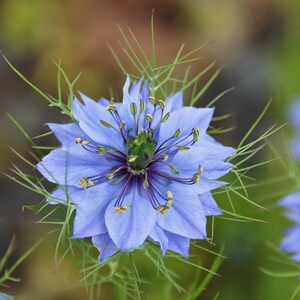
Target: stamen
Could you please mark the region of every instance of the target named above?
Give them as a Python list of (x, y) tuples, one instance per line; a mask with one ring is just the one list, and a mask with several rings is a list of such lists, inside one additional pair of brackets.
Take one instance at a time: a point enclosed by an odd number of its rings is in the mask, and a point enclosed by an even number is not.
[(145, 102), (142, 100), (140, 100), (140, 113), (144, 111), (145, 109)]
[(144, 189), (150, 188), (149, 187), (148, 175), (146, 171), (145, 173), (145, 178), (143, 182), (143, 185)]
[(169, 112), (161, 119), (161, 123), (163, 123), (167, 121), (170, 116), (170, 112)]
[(165, 215), (166, 214), (168, 213), (169, 209), (168, 207), (161, 205), (157, 207), (156, 206), (156, 210), (161, 213)]
[(154, 105), (157, 105), (157, 101), (156, 101), (155, 97), (151, 96), (149, 98), (150, 102)]
[(90, 181), (87, 177), (83, 177), (79, 182), (79, 184), (83, 189), (87, 189), (85, 188), (93, 186), (95, 185), (95, 182), (91, 180)]
[(139, 157), (135, 155), (132, 156), (130, 156), (128, 160), (129, 163), (133, 163), (135, 161), (137, 161), (135, 160)]
[(147, 119), (149, 123), (151, 123), (153, 119), (151, 115), (150, 114), (146, 114), (146, 119)]
[(166, 192), (168, 199), (165, 205), (160, 205), (157, 207), (156, 208), (157, 211), (165, 215), (166, 214), (167, 214), (173, 202), (173, 196), (171, 192), (169, 191)]
[(127, 211), (127, 210), (131, 208), (131, 205), (125, 205), (121, 206), (116, 206), (115, 205), (114, 210), (120, 214), (122, 214)]
[(137, 107), (135, 102), (132, 102), (130, 105), (130, 110), (132, 115), (135, 116), (137, 112)]
[(200, 133), (200, 132), (199, 128), (194, 128), (192, 129), (193, 137), (193, 143), (196, 143), (198, 140)]
[(86, 140), (81, 140), (83, 139), (79, 137), (75, 139), (75, 143), (78, 144), (84, 145), (88, 145), (90, 142)]
[(200, 178), (201, 175), (204, 169), (203, 170), (203, 166), (199, 165), (197, 173), (194, 174), (192, 178), (193, 183), (195, 183), (195, 184), (199, 182)]
[(109, 104), (106, 108), (107, 111), (116, 111), (117, 109), (115, 105), (113, 104)]
[(158, 104), (163, 111), (165, 107), (165, 104), (163, 100), (158, 100)]
[(113, 128), (113, 126), (109, 123), (103, 120), (100, 120), (101, 124), (106, 127), (109, 128)]
[(172, 138), (176, 138), (180, 136), (181, 132), (181, 130), (179, 129), (177, 129), (173, 136), (172, 137)]
[(111, 173), (107, 174), (105, 178), (109, 180), (111, 180), (120, 170), (125, 169), (128, 167), (124, 165), (125, 166), (122, 166), (112, 171)]

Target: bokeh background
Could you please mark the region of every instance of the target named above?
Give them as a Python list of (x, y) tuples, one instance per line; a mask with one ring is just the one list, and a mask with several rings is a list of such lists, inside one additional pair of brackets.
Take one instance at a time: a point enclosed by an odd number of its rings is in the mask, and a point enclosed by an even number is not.
[[(157, 54), (159, 63), (163, 65), (170, 63), (181, 44), (186, 42), (186, 48), (190, 49), (209, 42), (215, 42), (203, 49), (201, 63), (194, 66), (196, 73), (213, 60), (218, 59), (217, 67), (224, 65), (221, 74), (200, 101), (204, 103), (226, 89), (235, 87), (234, 91), (224, 97), (217, 105), (217, 114), (231, 113), (232, 117), (225, 125), (234, 127), (233, 131), (217, 137), (225, 144), (236, 146), (247, 130), (256, 119), (270, 97), (275, 94), (272, 106), (256, 132), (256, 137), (274, 123), (285, 123), (287, 106), (300, 95), (300, 2), (296, 0), (285, 1), (281, 0), (164, 0), (158, 1), (142, 0), (80, 0), (72, 1), (0, 0), (0, 49), (17, 69), (42, 90), (56, 96), (56, 68), (52, 60), (61, 60), (64, 69), (71, 79), (83, 72), (76, 87), (92, 98), (109, 97), (111, 90), (121, 93), (124, 77), (107, 47), (108, 42), (129, 67), (130, 63), (122, 53), (119, 41), (121, 37), (116, 24), (131, 28), (148, 54), (151, 46), (150, 29), (150, 18), (153, 7), (154, 11)], [(267, 185), (249, 191), (251, 198), (269, 209), (265, 211), (246, 204), (241, 200), (235, 202), (237, 211), (252, 218), (264, 219), (267, 224), (253, 222), (245, 223), (217, 220), (215, 226), (215, 242), (219, 245), (225, 243), (226, 260), (220, 270), (221, 278), (215, 277), (200, 299), (211, 299), (220, 291), (219, 299), (279, 299), (289, 299), (297, 283), (297, 279), (277, 279), (263, 274), (258, 268), (268, 265), (273, 254), (266, 245), (266, 240), (278, 245), (288, 224), (276, 203), (294, 184), (280, 181), (275, 186)], [(8, 111), (32, 137), (44, 133), (46, 122), (61, 122), (63, 118), (56, 110), (51, 108), (24, 83), (16, 75), (0, 57), (0, 170), (7, 173), (14, 162), (29, 173), (33, 171), (14, 156), (9, 145), (28, 158), (29, 144), (6, 115)], [(5, 177), (0, 176), (0, 258), (14, 233), (17, 238), (16, 258), (30, 243), (41, 234), (34, 225), (32, 213), (21, 210), (24, 204), (40, 203), (41, 199)], [(13, 286), (14, 291), (22, 299), (31, 299), (30, 290), (39, 290), (42, 299), (86, 299), (84, 292), (76, 291), (67, 295), (63, 291), (64, 271), (53, 277), (53, 262), (49, 247), (43, 247), (39, 253), (30, 259), (17, 272), (24, 279), (20, 284)], [(281, 165), (275, 162), (269, 166), (255, 170), (252, 175), (260, 181), (268, 179), (273, 180), (282, 173)], [(283, 144), (290, 133), (288, 127), (284, 132), (274, 135), (272, 142), (280, 155), (285, 156), (287, 151)], [(264, 151), (254, 159), (261, 161), (274, 157), (271, 151)], [(56, 143), (55, 138), (42, 140), (45, 144)], [(113, 299), (113, 295), (108, 293), (103, 299)], [(158, 293), (154, 299), (159, 299), (159, 285), (155, 287)], [(211, 260), (202, 253), (204, 261)]]

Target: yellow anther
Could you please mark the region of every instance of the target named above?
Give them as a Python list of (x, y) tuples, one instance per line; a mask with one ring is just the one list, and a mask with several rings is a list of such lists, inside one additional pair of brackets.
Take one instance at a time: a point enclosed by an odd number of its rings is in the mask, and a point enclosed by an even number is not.
[(83, 177), (79, 182), (79, 184), (83, 189), (87, 189), (85, 188), (93, 186), (95, 185), (95, 182), (91, 180), (90, 181), (87, 177)]
[(131, 205), (124, 205), (122, 206), (116, 206), (115, 205), (114, 210), (120, 214), (122, 214), (126, 211), (131, 208)]
[(146, 114), (146, 118), (150, 124), (150, 121), (151, 123), (153, 119), (151, 115), (150, 114)]
[(140, 100), (140, 112), (143, 112), (145, 109), (145, 102), (142, 100)]
[(178, 128), (172, 137), (175, 138), (180, 136), (181, 132), (180, 128), (179, 130)]
[(158, 104), (163, 111), (165, 107), (165, 104), (163, 100), (158, 100)]
[(132, 102), (130, 105), (130, 110), (132, 115), (135, 116), (137, 112), (137, 107), (135, 102)]
[(192, 178), (193, 183), (195, 183), (195, 184), (199, 182), (200, 178), (200, 174), (199, 173), (195, 173)]
[(115, 112), (117, 110), (116, 106), (113, 104), (111, 104), (107, 106), (106, 109), (108, 111), (114, 110)]
[(131, 156), (130, 156), (128, 160), (128, 162), (133, 163), (138, 157), (135, 155)]
[(201, 174), (202, 174), (204, 170), (203, 166), (199, 166), (198, 169), (198, 173)]
[(169, 112), (161, 119), (161, 123), (163, 123), (167, 121), (170, 116), (170, 112)]
[(125, 127), (125, 123), (121, 123), (119, 126), (120, 129), (124, 129)]
[(192, 129), (193, 137), (193, 141), (194, 143), (197, 142), (200, 134), (200, 129), (198, 128), (194, 128)]
[(149, 99), (152, 104), (155, 105), (157, 104), (157, 102), (155, 98), (156, 97), (150, 96)]
[(143, 186), (145, 190), (146, 189), (149, 187), (149, 183), (147, 179), (146, 178), (143, 182)]
[(182, 151), (186, 151), (190, 149), (189, 147), (183, 146), (178, 146), (178, 149)]
[(89, 141), (85, 140), (83, 140), (83, 139), (79, 137), (75, 139), (75, 143), (78, 144), (80, 143), (82, 145), (86, 145), (90, 143)]
[(173, 201), (174, 200), (170, 199), (166, 202), (165, 207), (169, 209), (173, 202)]
[(167, 191), (166, 193), (169, 201), (169, 199), (173, 199), (173, 195), (172, 195), (171, 191)]
[(114, 173), (108, 173), (110, 174), (106, 175), (106, 177), (109, 181), (110, 180), (114, 177)]
[(162, 205), (161, 205), (157, 207), (156, 206), (156, 210), (161, 213), (165, 215), (166, 214), (168, 213), (169, 209), (170, 208)]
[(163, 157), (164, 160), (168, 160), (169, 156), (168, 154), (164, 154)]
[(106, 127), (109, 128), (111, 128), (113, 126), (107, 122), (103, 120), (100, 120), (101, 124)]

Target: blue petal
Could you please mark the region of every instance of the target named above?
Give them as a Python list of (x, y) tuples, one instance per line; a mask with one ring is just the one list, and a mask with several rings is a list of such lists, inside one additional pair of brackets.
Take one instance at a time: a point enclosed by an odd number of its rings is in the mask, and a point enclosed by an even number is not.
[(173, 183), (167, 188), (172, 192), (173, 196), (173, 203), (170, 208), (168, 213), (164, 215), (159, 213), (157, 220), (158, 225), (162, 227), (163, 229), (171, 232), (188, 238), (201, 239), (206, 239), (206, 218), (200, 201), (199, 200), (198, 196), (191, 187), (183, 184)]
[(222, 181), (212, 180), (205, 178), (200, 178), (200, 181), (196, 184), (192, 185), (192, 187), (197, 194), (203, 194), (215, 189), (219, 188), (227, 184), (227, 183)]
[(54, 150), (44, 157), (40, 163), (38, 163), (37, 167), (40, 173), (47, 179), (52, 182), (63, 185), (72, 185), (80, 187), (79, 182), (81, 178), (96, 175), (107, 171), (112, 165), (112, 163), (108, 161), (103, 157), (93, 153), (91, 153), (86, 150), (79, 144), (75, 144), (73, 143), (70, 147), (66, 146), (63, 148)]
[(168, 239), (163, 229), (157, 225), (155, 225), (151, 233), (149, 235), (150, 239), (159, 245), (162, 250), (162, 254), (165, 255), (165, 254), (168, 249)]
[(181, 109), (183, 106), (183, 95), (182, 91), (180, 91), (175, 94), (171, 96), (168, 97), (165, 101), (165, 111), (168, 112), (172, 112)]
[(291, 142), (291, 148), (293, 156), (298, 160), (300, 160), (300, 135), (298, 134)]
[(167, 236), (168, 240), (168, 250), (169, 250), (173, 251), (182, 255), (187, 259), (188, 259), (190, 243), (190, 239), (182, 236), (171, 233), (172, 232), (165, 231), (165, 235)]
[(75, 143), (75, 139), (79, 137), (85, 140), (89, 140), (87, 135), (83, 132), (77, 123), (61, 124), (51, 123), (46, 124), (48, 125), (50, 129), (55, 135), (62, 145), (63, 147), (66, 145), (74, 144)]
[(120, 133), (116, 131), (112, 128), (108, 128), (101, 124), (100, 120), (103, 120), (115, 127), (118, 127), (110, 113), (106, 109), (104, 106), (88, 98), (85, 98), (85, 105), (82, 105), (76, 98), (73, 105), (74, 115), (80, 126), (83, 131), (93, 140), (97, 143), (101, 145), (114, 148), (119, 150), (124, 151), (125, 147), (124, 142)]
[(288, 212), (286, 213), (289, 218), (290, 219), (296, 222), (299, 222), (300, 224), (300, 191), (298, 191), (283, 197), (279, 203), (279, 205), (280, 205), (288, 209)]
[(213, 108), (200, 108), (188, 107), (184, 107), (173, 112), (172, 112), (169, 118), (166, 122), (161, 124), (158, 135), (158, 140), (159, 144), (163, 142), (170, 137), (175, 133), (177, 129), (181, 129), (181, 137), (177, 138), (180, 139), (182, 137), (190, 134), (193, 128), (200, 128), (200, 136), (203, 136), (205, 134), (211, 120), (214, 110)]
[(299, 100), (295, 102), (290, 106), (288, 113), (289, 116), (288, 116), (291, 123), (293, 125), (296, 127), (300, 128), (300, 102)]
[(82, 238), (96, 235), (106, 233), (107, 229), (105, 223), (105, 212), (108, 206), (113, 200), (113, 195), (116, 187), (109, 184), (103, 183), (87, 189), (82, 191), (80, 195), (81, 200), (77, 207), (74, 223), (73, 238)]
[[(98, 103), (105, 107), (107, 107), (110, 103), (111, 102), (107, 99), (102, 97), (98, 100)], [(119, 103), (115, 103), (116, 107)], [(82, 95), (81, 96), (82, 98)]]
[(202, 159), (209, 160), (219, 160), (223, 161), (227, 159), (229, 157), (237, 150), (231, 147), (225, 146), (215, 140), (215, 139), (208, 135), (204, 135), (203, 137), (200, 137), (196, 144), (194, 145), (198, 147), (198, 149), (199, 153), (197, 154), (202, 156)]
[(81, 199), (80, 197), (76, 197), (79, 192), (83, 190), (72, 186), (66, 186), (60, 185), (47, 199), (48, 203), (51, 204), (56, 204), (65, 203), (67, 200), (71, 202), (72, 203), (77, 204), (79, 203)]
[(152, 207), (143, 190), (138, 190), (137, 186), (133, 186), (131, 191), (126, 195), (122, 205), (132, 205), (132, 207), (122, 214), (117, 213), (114, 209), (115, 202), (113, 202), (109, 205), (106, 211), (105, 218), (106, 225), (110, 236), (118, 248), (137, 248), (145, 241), (155, 225), (157, 213)]
[(299, 255), (300, 253), (299, 241), (300, 239), (300, 225), (298, 225), (288, 229), (286, 233), (286, 236), (281, 245), (282, 250), (283, 250), (290, 253), (296, 253), (296, 255)]
[(221, 215), (222, 213), (222, 212), (219, 208), (212, 195), (209, 191), (208, 193), (207, 193), (200, 195), (199, 196), (204, 212), (206, 216), (212, 216)]
[(95, 247), (99, 250), (100, 254), (98, 257), (99, 262), (101, 262), (107, 259), (113, 255), (118, 251), (118, 249), (108, 234), (109, 233), (104, 233), (104, 234), (93, 236), (92, 241)]
[(233, 166), (232, 164), (221, 161), (217, 159), (216, 155), (208, 154), (202, 151), (201, 147), (195, 147), (191, 146), (189, 150), (185, 151), (180, 151), (170, 160), (170, 164), (178, 168), (181, 177), (192, 177), (197, 171), (199, 166), (202, 166), (204, 170), (201, 176), (210, 179), (216, 179), (228, 173), (228, 172)]

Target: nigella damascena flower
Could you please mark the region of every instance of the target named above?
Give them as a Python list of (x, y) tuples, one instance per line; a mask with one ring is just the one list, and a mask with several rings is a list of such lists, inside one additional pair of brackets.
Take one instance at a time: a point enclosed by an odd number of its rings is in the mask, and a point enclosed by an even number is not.
[(289, 111), (289, 119), (290, 123), (294, 126), (297, 132), (296, 133), (295, 137), (292, 139), (291, 144), (291, 148), (293, 155), (296, 159), (300, 160), (300, 103), (299, 99), (296, 101), (290, 106)]
[(84, 105), (75, 99), (73, 109), (76, 122), (68, 124), (49, 124), (50, 128), (62, 144), (61, 148), (52, 151), (37, 165), (38, 169), (48, 180), (60, 184), (50, 200), (65, 201), (67, 193), (71, 202), (77, 205), (74, 227), (74, 238), (92, 237), (93, 244), (100, 250), (100, 260), (104, 260), (115, 253), (119, 249), (133, 249), (142, 245), (147, 239), (161, 247), (163, 254), (169, 249), (188, 257), (190, 239), (206, 239), (206, 216), (221, 214), (212, 196), (210, 191), (226, 184), (215, 179), (227, 174), (232, 165), (224, 161), (236, 151), (230, 147), (225, 147), (206, 134), (214, 109), (210, 108), (183, 107), (182, 92), (169, 97), (164, 101), (149, 97), (148, 82), (135, 81), (129, 89), (131, 79), (127, 78), (123, 91), (123, 103), (115, 103), (102, 98), (98, 103), (81, 94)]
[(281, 200), (279, 204), (287, 209), (287, 214), (288, 218), (297, 224), (290, 228), (286, 231), (286, 235), (281, 245), (282, 250), (286, 251), (286, 252), (294, 254), (293, 259), (300, 262), (300, 192), (298, 191), (285, 197)]
[(0, 300), (8, 300), (13, 299), (12, 296), (7, 295), (3, 294), (1, 295), (0, 296)]

